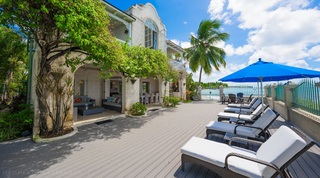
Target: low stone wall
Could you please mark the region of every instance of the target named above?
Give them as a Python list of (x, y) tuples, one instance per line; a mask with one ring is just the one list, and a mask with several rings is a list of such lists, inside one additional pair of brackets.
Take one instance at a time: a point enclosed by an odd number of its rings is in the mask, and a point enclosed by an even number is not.
[(275, 101), (273, 105), (273, 108), (279, 113), (281, 117), (287, 120), (289, 120), (288, 112), (287, 108), (283, 102), (279, 101)]
[(315, 140), (319, 143), (320, 143), (320, 116), (318, 116), (303, 110), (299, 108), (291, 107), (287, 107), (284, 102), (280, 101), (272, 100), (272, 97), (265, 97), (264, 99), (264, 103), (269, 105), (269, 107), (273, 109), (280, 114), (281, 117), (290, 122), (295, 126), (300, 129), (309, 136)]
[(306, 133), (308, 135), (314, 139), (319, 143), (320, 143), (320, 116), (315, 115), (307, 112), (299, 108), (290, 108), (289, 111), (289, 120), (292, 124), (296, 126)]

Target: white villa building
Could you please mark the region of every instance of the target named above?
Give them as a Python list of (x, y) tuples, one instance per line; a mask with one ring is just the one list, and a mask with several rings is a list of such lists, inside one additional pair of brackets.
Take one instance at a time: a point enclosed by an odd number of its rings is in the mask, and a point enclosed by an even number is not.
[[(172, 65), (182, 71), (178, 81), (165, 81), (160, 77), (140, 78), (135, 81), (128, 80), (119, 73), (115, 72), (108, 80), (99, 76), (100, 67), (89, 64), (84, 65), (79, 67), (70, 77), (74, 79), (73, 88), (74, 97), (73, 98), (73, 109), (69, 110), (69, 116), (66, 120), (66, 125), (73, 125), (75, 117), (80, 109), (89, 104), (102, 109), (109, 109), (114, 110), (120, 113), (124, 113), (129, 110), (134, 103), (140, 102), (147, 105), (151, 103), (161, 104), (164, 96), (175, 96), (186, 100), (186, 84), (185, 69), (181, 59), (172, 59)], [(148, 48), (159, 49), (170, 58), (176, 54), (182, 55), (184, 51), (181, 47), (166, 39), (166, 29), (159, 16), (155, 8), (152, 4), (148, 3), (144, 5), (134, 5), (124, 12), (110, 4), (103, 1), (110, 18), (110, 25), (111, 33), (116, 37), (118, 41), (125, 43), (127, 41), (130, 46), (136, 46), (140, 45)], [(36, 78), (39, 71), (39, 59), (40, 51), (36, 49), (33, 58), (30, 102), (34, 108), (35, 118), (39, 118), (39, 105), (36, 94)], [(39, 119), (34, 119), (34, 133), (38, 133), (39, 123)], [(60, 68), (62, 63), (58, 61), (55, 67)]]
[[(88, 64), (79, 68), (74, 75), (75, 97), (85, 95), (95, 100), (95, 105), (100, 106), (104, 105), (102, 99), (106, 99), (111, 96), (117, 97), (121, 98), (121, 111), (122, 113), (129, 109), (135, 102), (141, 102), (145, 104), (154, 103), (161, 103), (165, 93), (167, 96), (172, 95), (184, 99), (186, 98), (185, 75), (181, 75), (181, 80), (177, 81), (177, 89), (173, 91), (169, 90), (171, 85), (165, 85), (166, 82), (162, 79), (158, 77), (154, 77), (139, 79), (133, 83), (124, 78), (120, 73), (115, 73), (110, 79), (104, 79), (99, 77), (99, 67)], [(124, 43), (128, 41), (129, 45), (136, 46), (140, 45), (148, 48), (159, 49), (165, 53), (170, 57), (177, 53), (183, 54), (184, 50), (181, 47), (166, 39), (166, 29), (159, 16), (155, 8), (152, 4), (148, 3), (144, 5), (134, 5), (125, 12), (122, 11), (108, 3), (105, 4), (111, 20), (111, 32), (119, 41)], [(182, 62), (175, 61), (171, 63), (178, 67), (182, 68)]]

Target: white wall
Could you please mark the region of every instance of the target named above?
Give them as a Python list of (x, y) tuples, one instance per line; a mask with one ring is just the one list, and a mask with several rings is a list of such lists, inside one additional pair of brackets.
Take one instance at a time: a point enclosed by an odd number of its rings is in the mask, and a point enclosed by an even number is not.
[(86, 95), (91, 98), (96, 100), (96, 105), (101, 106), (101, 100), (103, 96), (102, 94), (104, 93), (102, 92), (103, 86), (103, 81), (99, 76), (99, 70), (97, 69), (87, 69), (84, 67), (80, 67), (75, 73), (75, 95), (78, 95), (80, 91), (79, 86), (79, 80), (83, 79), (84, 80), (86, 81), (85, 88), (85, 95)]
[(158, 49), (161, 49), (164, 53), (168, 52), (166, 50), (166, 30), (165, 26), (162, 22), (155, 8), (152, 4), (148, 3), (147, 3), (143, 6), (136, 5), (132, 7), (132, 9), (127, 13), (133, 13), (130, 15), (135, 16), (136, 20), (132, 25), (132, 41), (133, 45), (137, 46), (139, 45), (144, 46), (145, 44), (145, 26), (144, 21), (147, 19), (151, 19), (157, 26), (159, 31), (158, 34)]

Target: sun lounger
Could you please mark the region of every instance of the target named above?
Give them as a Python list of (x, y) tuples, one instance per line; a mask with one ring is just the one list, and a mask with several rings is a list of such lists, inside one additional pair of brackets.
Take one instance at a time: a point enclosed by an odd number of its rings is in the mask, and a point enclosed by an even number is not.
[(240, 120), (240, 123), (254, 123), (257, 119), (257, 118), (261, 116), (261, 114), (264, 110), (268, 108), (268, 105), (262, 104), (261, 104), (250, 114), (232, 113), (226, 112), (222, 112), (218, 113), (218, 119), (219, 123), (220, 121), (239, 122)]
[(252, 107), (255, 102), (260, 98), (256, 97), (252, 99), (250, 103), (246, 104), (238, 104), (232, 103), (227, 105), (227, 107), (234, 108), (241, 108), (239, 107), (243, 108), (247, 108), (248, 109)]
[(224, 108), (224, 112), (239, 113), (245, 113), (249, 114), (251, 113), (262, 103), (260, 99), (257, 99), (254, 103), (250, 108), (240, 107), (228, 107)]
[(207, 139), (210, 134), (218, 133), (216, 134), (220, 134), (231, 133), (241, 136), (244, 136), (253, 139), (264, 141), (268, 138), (269, 134), (267, 133), (267, 129), (274, 121), (279, 115), (279, 114), (269, 108), (267, 108), (259, 118), (251, 125), (239, 125), (223, 122), (211, 121), (206, 127), (206, 131)]
[(181, 149), (181, 167), (183, 172), (185, 169), (185, 163), (194, 163), (208, 168), (222, 177), (227, 177), (231, 178), (240, 177), (276, 177), (279, 175), (282, 177), (290, 177), (287, 167), (295, 160), (310, 148), (314, 143), (313, 141), (301, 133), (297, 130), (293, 128), (293, 130), (286, 126), (282, 126), (265, 142), (264, 142), (256, 152), (242, 148), (237, 147), (197, 137), (192, 137)]

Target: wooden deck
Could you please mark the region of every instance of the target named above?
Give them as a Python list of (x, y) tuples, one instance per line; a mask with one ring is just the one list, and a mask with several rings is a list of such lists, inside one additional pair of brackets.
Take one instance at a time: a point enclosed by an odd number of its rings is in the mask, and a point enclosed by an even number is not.
[[(191, 164), (187, 164), (186, 169), (183, 173), (180, 168), (181, 164), (180, 159), (181, 154), (179, 149), (193, 136), (205, 138), (205, 125), (210, 121), (216, 118), (217, 113), (223, 110), (225, 106), (217, 103), (209, 102), (194, 102), (196, 103), (183, 104), (174, 109), (165, 111), (154, 111), (149, 117), (143, 118), (134, 118), (122, 117), (109, 122), (96, 124), (84, 125), (79, 127), (79, 133), (70, 138), (56, 142), (44, 144), (38, 144), (31, 142), (21, 144), (23, 151), (17, 151), (13, 153), (17, 148), (10, 144), (4, 145), (0, 145), (0, 177), (112, 177), (161, 177), (219, 177), (213, 172), (203, 167)], [(297, 178), (306, 177), (320, 177), (320, 149), (315, 146), (292, 164), (289, 169), (293, 176)], [(269, 131), (274, 132), (281, 124), (288, 124), (279, 118), (271, 127)], [(12, 172), (21, 170), (22, 169), (32, 169), (23, 173), (14, 176), (10, 176)], [(23, 153), (23, 158), (16, 158), (20, 152)]]

